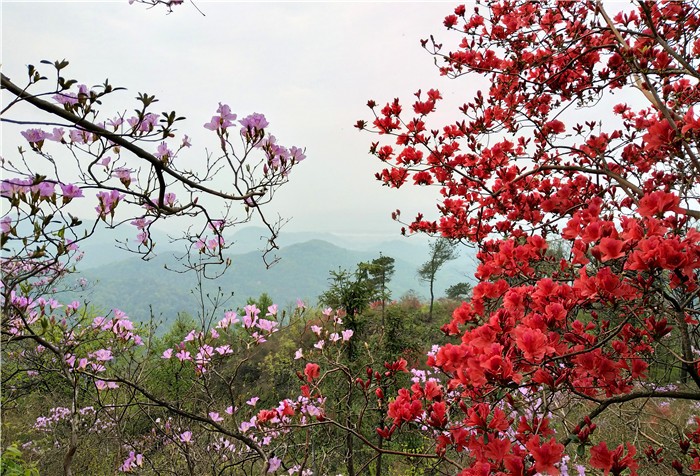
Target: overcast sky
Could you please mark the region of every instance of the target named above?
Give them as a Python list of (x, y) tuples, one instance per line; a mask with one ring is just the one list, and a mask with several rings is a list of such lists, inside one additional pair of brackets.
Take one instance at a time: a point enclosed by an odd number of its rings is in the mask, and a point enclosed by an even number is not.
[[(420, 46), (420, 40), (433, 34), (451, 41), (441, 22), (452, 10), (454, 3), (277, 3), (197, 2), (205, 17), (187, 3), (168, 16), (163, 8), (150, 9), (123, 1), (113, 2), (2, 2), (2, 71), (11, 78), (25, 79), (27, 63), (66, 58), (71, 62), (69, 76), (89, 85), (102, 83), (106, 79), (129, 90), (122, 96), (129, 105), (137, 91), (155, 94), (160, 100), (157, 111), (174, 109), (189, 119), (179, 129), (194, 138), (190, 154), (203, 153), (208, 131), (201, 127), (213, 114), (219, 101), (228, 103), (239, 116), (255, 112), (264, 112), (279, 143), (306, 147), (307, 161), (297, 168), (272, 205), (283, 216), (293, 218), (286, 229), (345, 233), (398, 235), (400, 226), (389, 218), (392, 210), (400, 207), (408, 219), (417, 211), (433, 212), (438, 190), (409, 187), (403, 192), (385, 188), (373, 178), (381, 164), (367, 153), (374, 136), (354, 129), (356, 120), (371, 118), (365, 102), (372, 97), (380, 104), (399, 96), (409, 105), (417, 89), (441, 88), (448, 102), (461, 104), (477, 91), (474, 82), (467, 79), (452, 81), (439, 77), (431, 57)], [(3, 139), (3, 156), (11, 153), (18, 143), (7, 127)]]

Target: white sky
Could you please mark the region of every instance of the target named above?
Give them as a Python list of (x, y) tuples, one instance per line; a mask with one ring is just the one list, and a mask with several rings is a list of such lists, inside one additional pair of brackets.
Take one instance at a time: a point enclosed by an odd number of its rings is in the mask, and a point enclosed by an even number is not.
[[(438, 87), (447, 99), (441, 110), (455, 118), (447, 103), (460, 104), (476, 93), (474, 82), (464, 78), (453, 82), (439, 76), (431, 56), (420, 47), (419, 40), (432, 34), (452, 45), (456, 35), (446, 33), (441, 20), (453, 10), (455, 3), (275, 3), (196, 2), (207, 16), (202, 16), (187, 2), (168, 16), (163, 8), (148, 9), (145, 5), (129, 5), (126, 0), (115, 2), (14, 2), (2, 0), (2, 66), (4, 74), (20, 83), (26, 78), (26, 64), (66, 58), (71, 62), (66, 75), (90, 86), (109, 78), (111, 84), (129, 88), (119, 96), (131, 107), (137, 91), (154, 94), (161, 100), (153, 112), (174, 110), (188, 118), (178, 129), (194, 138), (189, 161), (203, 154), (211, 133), (202, 128), (222, 100), (242, 117), (253, 112), (265, 113), (272, 132), (282, 145), (306, 147), (307, 161), (298, 166), (271, 206), (285, 217), (293, 217), (286, 229), (398, 236), (400, 225), (390, 220), (390, 212), (400, 207), (408, 220), (417, 211), (433, 212), (438, 190), (408, 186), (404, 191), (388, 190), (373, 178), (382, 165), (367, 152), (375, 136), (355, 130), (355, 121), (372, 117), (365, 104), (371, 97), (381, 104), (398, 96), (408, 108), (416, 90)], [(8, 158), (22, 140), (16, 131), (4, 125), (2, 154)]]

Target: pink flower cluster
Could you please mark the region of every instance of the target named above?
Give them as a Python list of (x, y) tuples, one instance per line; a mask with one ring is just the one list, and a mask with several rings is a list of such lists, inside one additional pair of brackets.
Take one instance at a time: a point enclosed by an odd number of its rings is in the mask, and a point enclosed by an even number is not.
[(106, 220), (107, 215), (110, 215), (113, 219), (115, 210), (120, 201), (124, 199), (125, 195), (115, 190), (111, 190), (110, 192), (102, 191), (97, 193), (98, 202), (98, 206), (94, 208), (97, 212), (100, 219)]
[[(214, 357), (218, 355), (222, 357), (233, 353), (231, 345), (224, 340), (229, 336), (228, 329), (238, 323), (242, 323), (242, 329), (246, 331), (250, 340), (247, 345), (257, 345), (265, 342), (267, 337), (278, 330), (279, 324), (275, 321), (259, 317), (260, 311), (254, 304), (244, 307), (245, 314), (240, 319), (234, 311), (227, 311), (224, 316), (208, 334), (201, 331), (191, 330), (180, 343), (173, 348), (166, 349), (161, 357), (168, 360), (174, 357), (181, 362), (193, 362), (198, 376), (206, 372)], [(268, 316), (275, 316), (278, 307), (274, 305), (269, 307)], [(237, 334), (234, 330), (231, 335)], [(224, 335), (220, 334), (220, 330)]]

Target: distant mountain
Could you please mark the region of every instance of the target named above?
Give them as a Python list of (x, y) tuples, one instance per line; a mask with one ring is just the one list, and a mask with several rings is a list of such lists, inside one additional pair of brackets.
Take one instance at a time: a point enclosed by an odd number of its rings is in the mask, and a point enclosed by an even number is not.
[[(221, 278), (204, 281), (203, 294), (214, 298), (219, 288), (228, 295), (234, 294), (224, 307), (233, 308), (243, 305), (249, 297), (257, 297), (265, 291), (276, 302), (283, 306), (294, 303), (298, 297), (311, 304), (315, 304), (319, 295), (328, 288), (329, 271), (341, 268), (353, 270), (357, 263), (377, 258), (380, 252), (395, 259), (395, 273), (389, 287), (396, 298), (411, 290), (427, 296), (427, 284), (418, 281), (416, 271), (419, 265), (427, 259), (428, 248), (405, 241), (394, 241), (372, 244), (364, 251), (344, 248), (319, 238), (282, 247), (277, 253), (281, 260), (267, 270), (258, 251), (231, 255), (232, 266)], [(150, 305), (159, 320), (170, 322), (182, 311), (197, 315), (199, 300), (193, 291), (196, 287), (196, 276), (191, 273), (177, 273), (166, 270), (165, 266), (176, 269), (178, 265), (173, 253), (162, 253), (148, 262), (134, 256), (108, 265), (104, 264), (88, 268), (82, 265), (79, 274), (90, 282), (88, 289), (81, 297), (106, 312), (113, 308), (119, 308), (138, 321), (148, 321)], [(438, 275), (436, 288), (440, 294), (450, 285), (466, 279), (475, 270), (465, 252), (463, 257), (446, 265)], [(86, 257), (86, 263), (95, 262)]]

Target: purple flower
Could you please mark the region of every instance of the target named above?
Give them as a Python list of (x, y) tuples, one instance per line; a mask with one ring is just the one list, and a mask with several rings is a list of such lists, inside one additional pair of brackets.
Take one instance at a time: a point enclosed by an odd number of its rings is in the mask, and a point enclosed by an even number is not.
[(209, 123), (204, 124), (204, 128), (215, 131), (220, 128), (225, 131), (229, 127), (233, 125), (232, 121), (236, 120), (236, 114), (231, 113), (231, 110), (229, 106), (221, 103), (220, 102), (217, 110), (218, 116), (212, 116), (212, 117)]
[(131, 174), (131, 170), (127, 168), (121, 167), (113, 170), (113, 176), (117, 177), (125, 187), (129, 187), (132, 180)]
[(173, 152), (166, 146), (168, 145), (164, 141), (160, 143), (154, 156), (164, 162), (173, 157)]
[(225, 345), (214, 348), (216, 352), (221, 355), (232, 354), (233, 352), (229, 344), (225, 344)]
[(8, 233), (11, 231), (12, 227), (12, 219), (8, 216), (4, 216), (0, 221), (0, 231), (3, 233)]
[(40, 183), (36, 187), (36, 189), (39, 193), (39, 197), (52, 197), (55, 193), (55, 183), (45, 181)]
[(108, 124), (116, 130), (123, 124), (124, 120), (122, 117), (117, 117), (119, 118), (111, 119), (108, 122)]
[(89, 354), (89, 357), (94, 358), (95, 360), (104, 362), (112, 360), (113, 357), (110, 349), (100, 349), (96, 351)]
[(176, 200), (176, 196), (175, 193), (169, 192), (165, 194), (164, 199), (166, 205), (168, 206), (172, 206), (174, 205)]
[(124, 199), (125, 195), (120, 193), (116, 190), (113, 190), (109, 192), (103, 191), (97, 193), (97, 197), (99, 202), (97, 207), (94, 208), (98, 212), (98, 216), (104, 219), (110, 213), (113, 217), (114, 211), (120, 200)]
[(292, 159), (297, 163), (303, 161), (306, 157), (302, 150), (301, 149), (294, 146), (292, 146), (289, 150), (289, 154)]
[(146, 229), (144, 228), (152, 222), (142, 217), (134, 220), (129, 223), (137, 227), (137, 229), (141, 230)]
[(50, 135), (44, 131), (40, 129), (29, 129), (20, 133), (29, 143), (35, 144), (40, 142), (47, 138)]
[(272, 473), (276, 471), (280, 466), (281, 465), (281, 461), (278, 457), (274, 457), (269, 460), (269, 466), (268, 473)]
[(192, 432), (190, 431), (186, 431), (179, 435), (179, 437), (180, 441), (187, 444), (188, 442), (189, 444), (192, 440)]
[(63, 197), (63, 203), (65, 204), (70, 202), (74, 198), (83, 197), (82, 189), (77, 186), (73, 184), (59, 184), (60, 186)]
[(74, 93), (67, 92), (63, 93), (59, 93), (51, 97), (58, 103), (64, 105), (67, 104), (72, 105), (77, 104), (78, 100), (76, 95)]
[(63, 128), (54, 128), (52, 132), (52, 134), (46, 136), (46, 139), (57, 142), (61, 142), (63, 140), (63, 136), (65, 132)]
[(220, 422), (224, 420), (223, 419), (222, 416), (221, 418), (218, 412), (209, 412), (208, 415), (212, 421), (216, 422)]
[(254, 113), (250, 115), (239, 121), (242, 127), (241, 130), (241, 134), (245, 136), (253, 136), (260, 132), (264, 129), (269, 126), (269, 122), (268, 122), (263, 114), (258, 113)]
[(273, 321), (265, 319), (259, 319), (256, 323), (257, 327), (260, 329), (269, 333), (271, 333), (275, 331), (277, 326), (277, 323)]
[(162, 357), (164, 359), (170, 359), (172, 356), (173, 349), (172, 348), (168, 348), (163, 352)]

